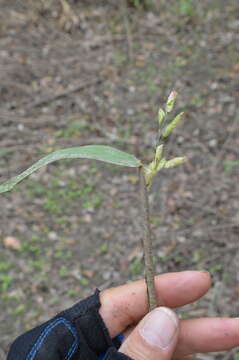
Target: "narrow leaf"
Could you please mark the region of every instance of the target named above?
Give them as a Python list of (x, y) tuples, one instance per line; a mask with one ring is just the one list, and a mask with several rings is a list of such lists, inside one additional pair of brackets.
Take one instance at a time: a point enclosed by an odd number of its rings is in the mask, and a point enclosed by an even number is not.
[(85, 158), (97, 160), (122, 166), (133, 167), (139, 167), (142, 163), (135, 156), (109, 146), (99, 145), (88, 145), (86, 146), (76, 147), (58, 150), (44, 157), (38, 161), (29, 168), (20, 174), (12, 178), (6, 182), (0, 185), (0, 193), (6, 192), (11, 190), (15, 185), (34, 172), (40, 168), (53, 162), (59, 160), (64, 159), (68, 159)]

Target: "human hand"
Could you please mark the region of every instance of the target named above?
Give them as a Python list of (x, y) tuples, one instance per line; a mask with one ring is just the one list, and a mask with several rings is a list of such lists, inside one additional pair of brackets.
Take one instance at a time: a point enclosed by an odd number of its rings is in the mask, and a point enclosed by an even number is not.
[(187, 359), (194, 360), (187, 355), (198, 353), (221, 351), (226, 350), (239, 345), (239, 319), (221, 318), (209, 318), (187, 319), (179, 320), (174, 312), (168, 308), (175, 308), (188, 304), (197, 300), (207, 292), (211, 284), (210, 276), (208, 272), (192, 271), (183, 271), (185, 272), (172, 273), (160, 275), (156, 277), (155, 281), (159, 307), (147, 315), (147, 295), (145, 281), (138, 281), (125, 285), (109, 289), (102, 291), (100, 295), (101, 303), (100, 313), (109, 331), (111, 337), (115, 337), (118, 333), (125, 333), (126, 339), (118, 350), (135, 360), (169, 360), (172, 358), (179, 360)]

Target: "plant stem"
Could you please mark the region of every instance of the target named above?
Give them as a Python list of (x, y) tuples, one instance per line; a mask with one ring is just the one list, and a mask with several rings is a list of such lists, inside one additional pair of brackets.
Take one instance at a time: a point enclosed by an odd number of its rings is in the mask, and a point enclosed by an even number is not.
[(157, 307), (157, 299), (155, 285), (154, 281), (155, 273), (152, 252), (152, 239), (150, 222), (149, 217), (149, 210), (148, 191), (146, 185), (143, 165), (139, 167), (140, 189), (140, 198), (142, 217), (143, 239), (143, 245), (145, 268), (145, 278), (147, 286), (147, 293), (148, 297), (149, 311), (150, 311)]

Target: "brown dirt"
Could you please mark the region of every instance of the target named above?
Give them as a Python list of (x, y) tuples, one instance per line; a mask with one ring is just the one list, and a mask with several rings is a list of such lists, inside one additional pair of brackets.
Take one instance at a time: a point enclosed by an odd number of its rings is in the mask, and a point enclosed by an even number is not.
[[(176, 110), (186, 112), (185, 121), (168, 144), (169, 155), (188, 156), (186, 165), (161, 174), (154, 183), (150, 198), (157, 272), (178, 271), (188, 269), (205, 269), (211, 272), (214, 286), (202, 301), (180, 310), (183, 316), (238, 316), (239, 274), (238, 259), (239, 209), (239, 184), (238, 180), (239, 150), (239, 59), (239, 5), (235, 0), (198, 2), (195, 6), (180, 9), (173, 1), (163, 2), (158, 9), (143, 10), (131, 8), (125, 9), (114, 2), (69, 1), (70, 10), (64, 12), (59, 1), (33, 1), (0, 0), (0, 148), (1, 182), (29, 166), (42, 155), (59, 148), (93, 143), (108, 144), (133, 153), (145, 161), (151, 161), (157, 126), (156, 118), (158, 106), (163, 104), (170, 90), (174, 87), (180, 95)], [(82, 161), (67, 162), (54, 164), (32, 176), (14, 191), (1, 197), (0, 230), (0, 293), (1, 297), (0, 328), (0, 357), (4, 358), (10, 342), (18, 335), (91, 292), (95, 287), (104, 288), (142, 277), (143, 271), (137, 191), (137, 174), (133, 171)], [(238, 359), (235, 351), (221, 357)], [(207, 355), (204, 359), (214, 359), (213, 355)]]

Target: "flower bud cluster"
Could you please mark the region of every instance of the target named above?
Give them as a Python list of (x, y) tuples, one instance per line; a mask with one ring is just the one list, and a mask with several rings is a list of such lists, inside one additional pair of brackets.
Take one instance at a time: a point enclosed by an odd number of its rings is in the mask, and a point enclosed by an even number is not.
[[(158, 172), (164, 168), (170, 168), (181, 164), (186, 161), (186, 157), (176, 157), (167, 161), (165, 157), (163, 157), (164, 145), (162, 144), (156, 147), (154, 160), (147, 166), (145, 166), (145, 176), (147, 188), (151, 186), (153, 178)], [(173, 110), (177, 96), (177, 91), (172, 91), (168, 98), (165, 107), (164, 111), (161, 107), (158, 113), (159, 135), (159, 140), (164, 140), (172, 133), (175, 128), (182, 120), (184, 113), (182, 112), (180, 113), (171, 121), (164, 127), (166, 120), (167, 114)]]

